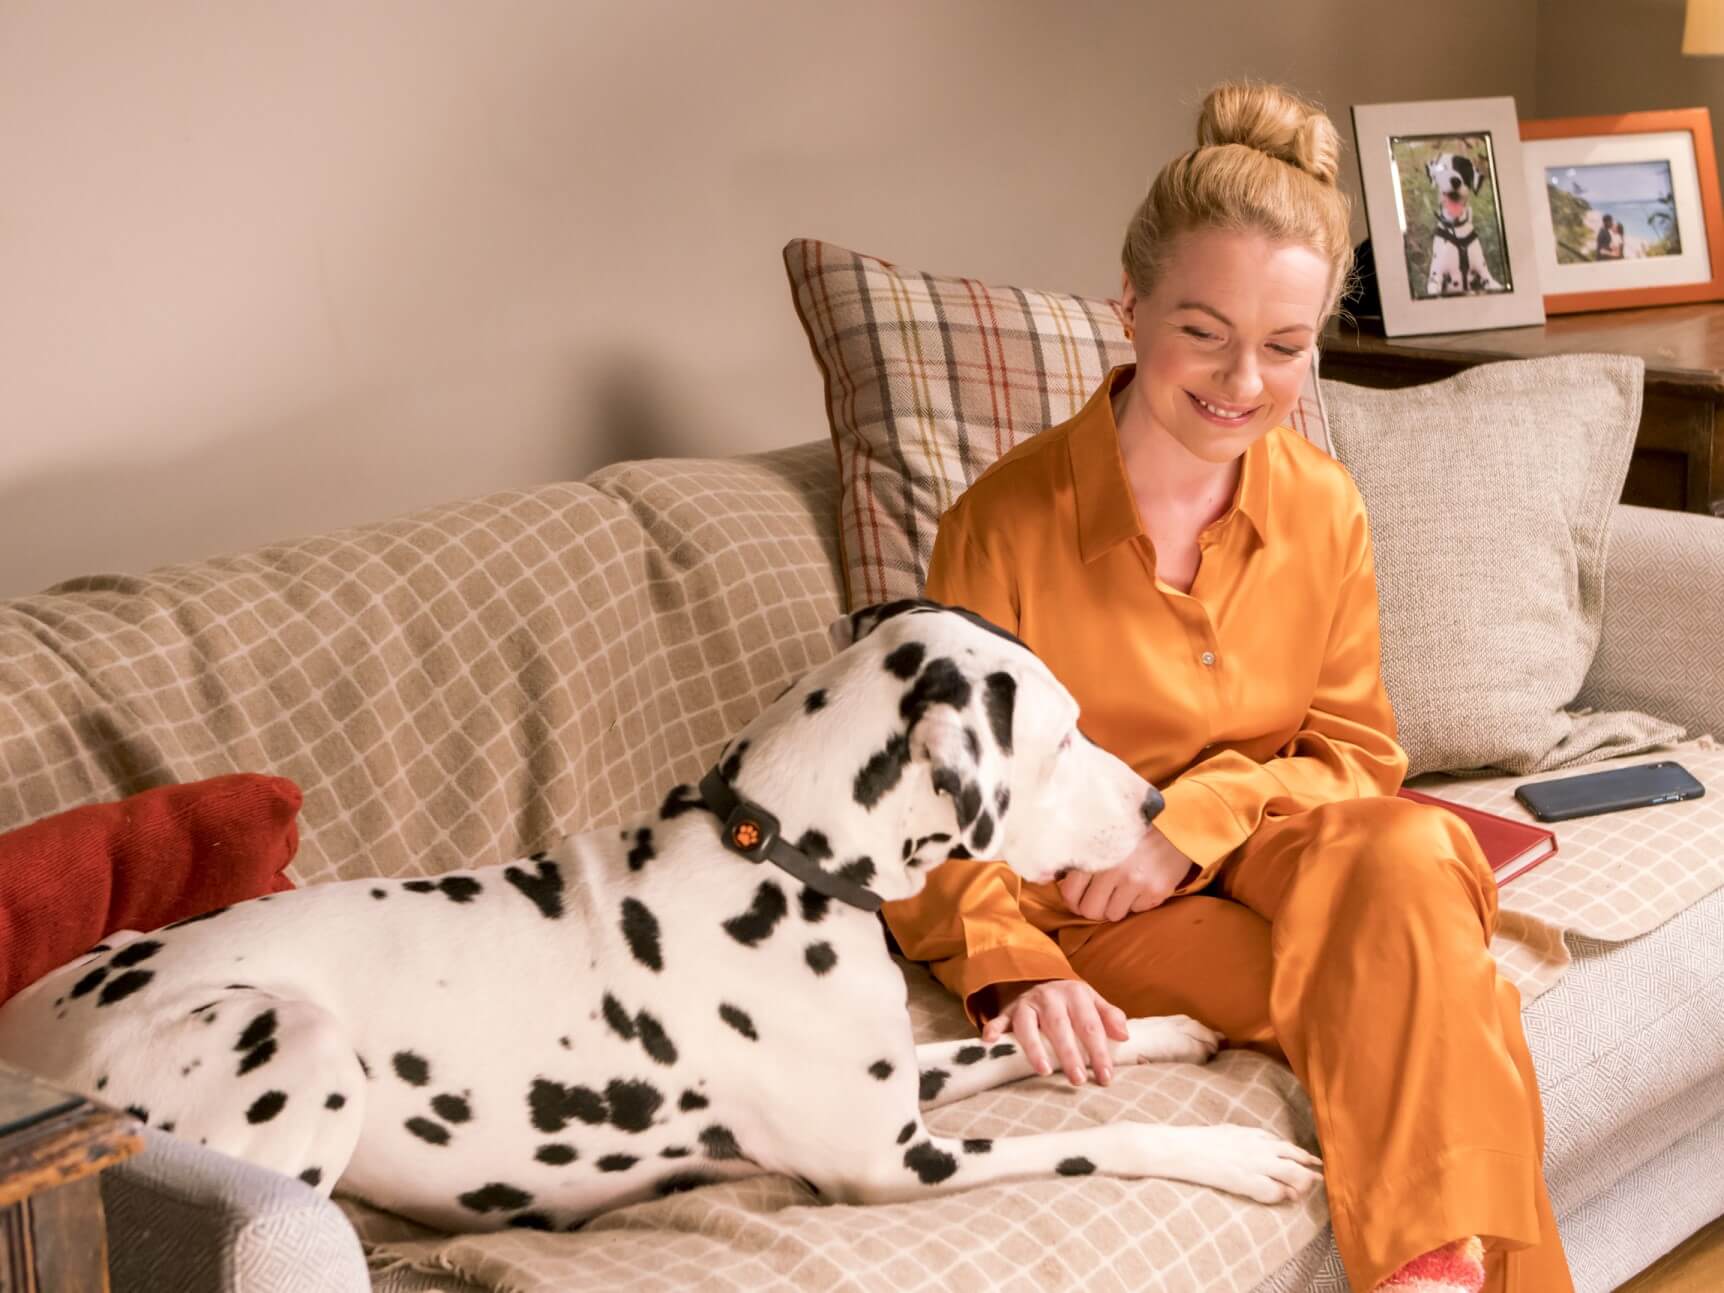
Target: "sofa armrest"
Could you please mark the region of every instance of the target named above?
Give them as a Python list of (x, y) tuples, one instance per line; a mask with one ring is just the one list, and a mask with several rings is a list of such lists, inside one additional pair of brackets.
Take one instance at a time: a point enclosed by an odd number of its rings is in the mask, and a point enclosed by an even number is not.
[(327, 1293), (369, 1293), (370, 1281), (360, 1243), (338, 1206), (295, 1179), (147, 1128), (145, 1149), (100, 1177), (109, 1240), (111, 1288), (117, 1293), (149, 1293), (170, 1288), (179, 1293), (291, 1293), (312, 1287)]
[(1618, 504), (1612, 520), (1604, 588), (1602, 638), (1577, 703), (1594, 709), (1634, 709), (1687, 726), (1689, 737), (1710, 734), (1724, 738), (1724, 530), (1724, 519)]

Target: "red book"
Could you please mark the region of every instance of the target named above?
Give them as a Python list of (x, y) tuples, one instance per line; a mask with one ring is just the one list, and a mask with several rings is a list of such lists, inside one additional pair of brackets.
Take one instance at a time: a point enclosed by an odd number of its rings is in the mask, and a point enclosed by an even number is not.
[(1470, 827), (1494, 873), (1499, 887), (1557, 853), (1557, 841), (1554, 832), (1542, 827), (1403, 787), (1396, 793), (1399, 797), (1444, 808), (1462, 818)]

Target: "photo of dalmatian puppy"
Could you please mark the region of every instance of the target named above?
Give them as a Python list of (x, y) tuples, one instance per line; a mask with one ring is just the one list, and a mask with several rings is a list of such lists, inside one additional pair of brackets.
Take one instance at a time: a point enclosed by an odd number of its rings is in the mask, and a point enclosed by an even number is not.
[[(1033, 1073), (1016, 1043), (914, 1043), (903, 976), (885, 944), (878, 905), (917, 894), (933, 869), (952, 857), (1000, 857), (1030, 882), (1117, 865), (1141, 843), (1162, 803), (1159, 792), (1078, 730), (1078, 703), (1020, 641), (971, 614), (917, 599), (868, 608), (832, 625), (836, 655), (782, 694), (729, 741), (701, 783), (675, 785), (641, 818), (572, 836), (517, 862), (414, 879), (354, 879), (261, 897), (154, 931), (117, 934), (0, 1006), (0, 1058), (131, 1113), (158, 1129), (445, 1230), (574, 1229), (601, 1210), (767, 1171), (799, 1177), (823, 1202), (903, 1202), (1000, 1181), (1092, 1173), (1181, 1179), (1271, 1203), (1303, 1198), (1321, 1178), (1318, 1157), (1258, 1127), (1122, 1122), (998, 1140), (943, 1138), (927, 1129), (924, 1111)], [(1176, 1016), (1132, 1020), (1127, 1041), (1110, 1043), (1116, 1065), (1208, 1061), (1223, 1039), (1199, 1021)]]
[(1446, 152), (1428, 159), (1424, 169), (1435, 191), (1435, 207), (1429, 269), (1423, 294), (1429, 297), (1456, 295), (1508, 290), (1492, 274), (1473, 222), (1473, 199), (1489, 184), (1489, 170), (1465, 154)]

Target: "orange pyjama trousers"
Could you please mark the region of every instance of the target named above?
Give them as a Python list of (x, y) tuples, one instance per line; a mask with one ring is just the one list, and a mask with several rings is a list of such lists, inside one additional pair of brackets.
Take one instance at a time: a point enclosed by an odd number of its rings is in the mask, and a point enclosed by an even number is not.
[(1413, 1257), (1462, 1236), (1480, 1234), (1486, 1246), (1486, 1293), (1574, 1293), (1543, 1176), (1544, 1120), (1537, 1082), (1521, 1024), (1519, 990), (1500, 977), (1487, 945), (1499, 922), (1495, 880), (1467, 827), (1442, 809), (1380, 797), (1338, 802), (1264, 824), (1227, 859), (1204, 889), (1118, 921), (1060, 931), (1074, 970), (1129, 1016), (1185, 1013), (1225, 1034), (1230, 1045), (1254, 1049), (1289, 1064), (1313, 1103), (1335, 1240), (1351, 1286), (1364, 1293)]

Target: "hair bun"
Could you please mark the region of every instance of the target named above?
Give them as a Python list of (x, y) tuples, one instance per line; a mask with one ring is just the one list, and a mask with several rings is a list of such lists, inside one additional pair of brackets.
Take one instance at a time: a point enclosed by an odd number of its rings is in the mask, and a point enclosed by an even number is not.
[(1243, 145), (1265, 153), (1301, 169), (1327, 185), (1336, 184), (1341, 143), (1336, 128), (1321, 106), (1280, 85), (1230, 81), (1213, 87), (1206, 96), (1199, 117), (1196, 136), (1199, 146)]

